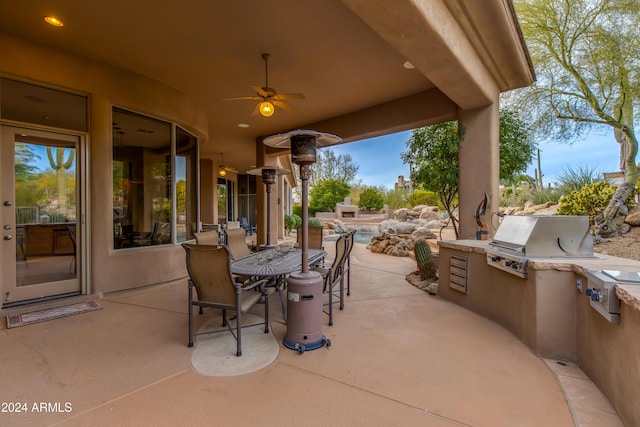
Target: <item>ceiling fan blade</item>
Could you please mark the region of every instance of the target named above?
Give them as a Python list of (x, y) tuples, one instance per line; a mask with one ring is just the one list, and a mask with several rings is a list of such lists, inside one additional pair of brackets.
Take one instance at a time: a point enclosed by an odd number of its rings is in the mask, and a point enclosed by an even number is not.
[(238, 171), (237, 169), (224, 165), (220, 165), (219, 169), (223, 169), (228, 172), (233, 172), (237, 173)]
[(306, 97), (301, 93), (289, 93), (285, 94), (277, 94), (272, 98), (275, 100), (297, 99), (306, 99)]
[(253, 85), (249, 85), (252, 89), (256, 91), (256, 93), (262, 97), (266, 97), (270, 95), (261, 87)]
[(238, 97), (228, 98), (222, 99), (226, 101), (233, 100), (261, 100), (262, 98), (255, 96), (247, 96), (243, 97)]
[(256, 116), (260, 115), (260, 103), (257, 103), (251, 114), (252, 116)]
[(275, 106), (288, 111), (295, 111), (294, 108), (285, 103), (281, 101), (273, 100), (273, 102), (274, 106)]

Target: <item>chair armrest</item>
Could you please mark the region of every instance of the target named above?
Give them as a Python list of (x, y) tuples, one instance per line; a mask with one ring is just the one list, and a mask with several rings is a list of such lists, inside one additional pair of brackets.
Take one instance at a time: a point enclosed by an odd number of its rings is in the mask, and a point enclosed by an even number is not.
[(243, 291), (254, 289), (258, 287), (262, 293), (265, 293), (265, 284), (268, 283), (269, 279), (261, 279), (253, 281), (252, 281), (242, 286), (241, 287)]

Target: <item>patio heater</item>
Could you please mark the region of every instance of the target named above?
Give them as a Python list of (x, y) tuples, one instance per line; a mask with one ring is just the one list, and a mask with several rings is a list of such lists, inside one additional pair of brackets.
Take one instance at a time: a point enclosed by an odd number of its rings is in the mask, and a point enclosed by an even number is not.
[(247, 171), (247, 174), (261, 176), (262, 181), (265, 185), (267, 194), (267, 225), (266, 244), (260, 247), (261, 250), (273, 248), (271, 244), (271, 239), (270, 226), (271, 222), (270, 213), (270, 198), (272, 190), (272, 185), (276, 183), (276, 176), (288, 174), (291, 172), (286, 169), (269, 166), (265, 166)]
[(302, 249), (301, 272), (292, 273), (287, 280), (287, 333), (282, 343), (288, 348), (302, 353), (307, 350), (315, 350), (331, 343), (322, 333), (323, 291), (323, 280), (321, 274), (315, 271), (309, 271), (308, 256), (308, 192), (309, 166), (316, 162), (316, 156), (317, 148), (328, 146), (339, 143), (343, 140), (335, 135), (309, 130), (297, 130), (264, 138), (264, 144), (275, 148), (291, 148), (292, 163), (299, 165), (302, 185)]

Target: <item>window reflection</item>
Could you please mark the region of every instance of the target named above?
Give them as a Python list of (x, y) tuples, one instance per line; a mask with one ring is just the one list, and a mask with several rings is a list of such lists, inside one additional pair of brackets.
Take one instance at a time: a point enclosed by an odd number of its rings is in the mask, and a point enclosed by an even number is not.
[(176, 185), (176, 241), (181, 242), (195, 238), (193, 233), (197, 231), (197, 164), (197, 139), (180, 128), (176, 128)]
[(113, 108), (113, 201), (114, 249), (133, 247), (167, 244), (172, 242), (171, 225), (172, 221), (171, 124), (117, 108)]

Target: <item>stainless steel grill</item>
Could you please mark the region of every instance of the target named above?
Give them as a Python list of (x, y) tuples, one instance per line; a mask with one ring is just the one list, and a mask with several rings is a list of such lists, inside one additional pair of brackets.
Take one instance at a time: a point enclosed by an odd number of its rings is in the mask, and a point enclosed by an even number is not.
[(493, 239), (489, 243), (490, 247), (487, 251), (487, 263), (490, 265), (521, 277), (527, 278), (528, 258), (576, 258), (593, 257), (593, 239), (589, 231), (588, 217), (584, 216), (505, 216)]

